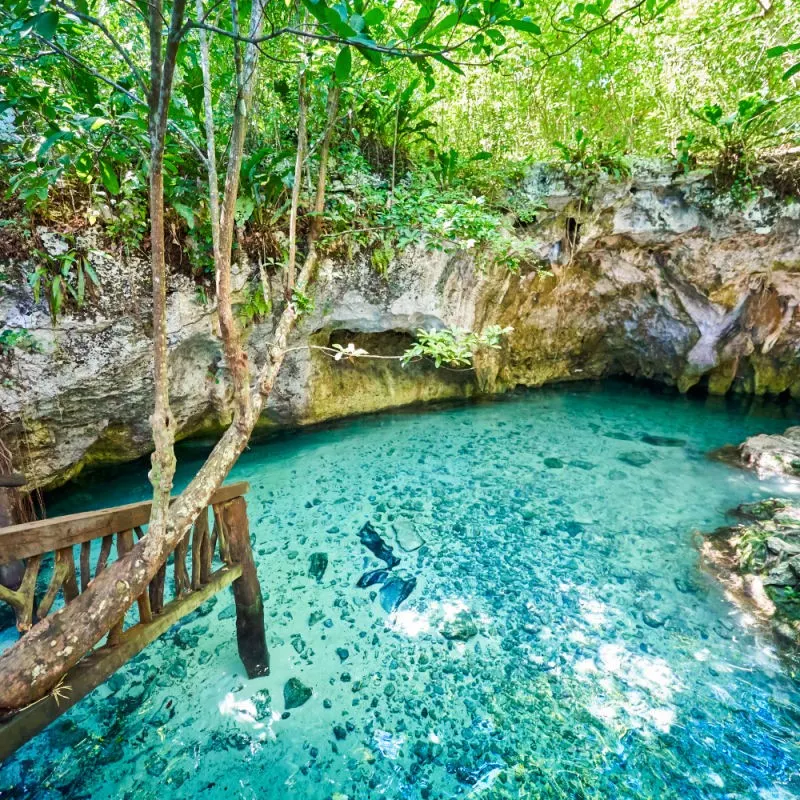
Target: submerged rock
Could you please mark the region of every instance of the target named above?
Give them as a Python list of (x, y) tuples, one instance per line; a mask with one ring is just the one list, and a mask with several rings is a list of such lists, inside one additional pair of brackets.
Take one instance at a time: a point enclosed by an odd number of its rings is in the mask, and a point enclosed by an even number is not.
[(309, 700), (312, 695), (312, 689), (306, 686), (298, 678), (291, 678), (286, 683), (283, 690), (284, 704), (286, 710), (294, 709), (303, 705)]
[(642, 467), (652, 462), (652, 459), (647, 455), (639, 451), (628, 451), (617, 456), (618, 460), (635, 467)]
[(309, 559), (309, 565), (308, 576), (314, 579), (319, 583), (323, 577), (328, 565), (328, 557), (327, 553), (317, 552), (311, 555)]
[(688, 443), (683, 439), (645, 434), (641, 436), (641, 441), (654, 446), (665, 447), (684, 447)]
[(503, 764), (491, 762), (483, 764), (476, 768), (471, 769), (463, 765), (459, 765), (454, 768), (455, 775), (460, 782), (465, 784), (474, 786), (485, 779), (492, 773), (497, 774), (503, 769)]
[(403, 518), (395, 520), (392, 526), (398, 546), (403, 550), (407, 552), (413, 552), (419, 549), (425, 542), (423, 538), (419, 535), (413, 522)]
[(477, 635), (478, 631), (477, 626), (471, 613), (465, 610), (461, 610), (455, 615), (453, 619), (445, 621), (440, 629), (441, 634), (447, 639), (451, 640), (466, 641)]
[(384, 583), (389, 576), (388, 570), (380, 569), (376, 569), (364, 573), (359, 579), (356, 585), (359, 588), (366, 588), (375, 584)]
[(404, 578), (397, 576), (393, 576), (384, 584), (380, 591), (380, 603), (384, 610), (389, 613), (396, 610), (402, 603), (409, 596), (416, 586), (417, 581), (415, 577)]
[(368, 549), (379, 559), (385, 561), (390, 570), (400, 563), (400, 559), (393, 554), (393, 548), (385, 542), (376, 529), (372, 525), (368, 520), (360, 530), (358, 535), (361, 542)]
[(769, 498), (764, 500), (739, 505), (732, 513), (736, 516), (745, 519), (764, 521), (772, 519), (777, 512), (792, 508), (791, 500), (776, 498)]

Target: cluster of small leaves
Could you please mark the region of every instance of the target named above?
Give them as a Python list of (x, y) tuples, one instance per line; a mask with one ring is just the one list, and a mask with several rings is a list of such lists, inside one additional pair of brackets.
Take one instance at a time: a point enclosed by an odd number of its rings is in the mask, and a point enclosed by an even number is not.
[(60, 254), (53, 254), (44, 249), (35, 249), (32, 254), (35, 262), (35, 267), (27, 276), (36, 303), (46, 300), (54, 324), (66, 306), (70, 303), (79, 309), (83, 307), (88, 294), (99, 289), (100, 281), (86, 253), (77, 247)]
[(630, 169), (623, 146), (618, 142), (605, 142), (600, 139), (589, 136), (581, 127), (574, 131), (574, 141), (567, 143), (558, 141), (553, 143), (560, 153), (569, 173), (581, 182), (587, 192), (591, 189), (601, 175), (605, 174), (614, 179), (619, 180), (630, 175)]
[(24, 328), (16, 329), (6, 328), (0, 332), (0, 353), (7, 353), (11, 351), (15, 348), (31, 351), (37, 351), (41, 348), (30, 331)]
[(476, 352), (481, 349), (501, 349), (502, 337), (514, 332), (512, 328), (495, 325), (488, 327), (479, 333), (453, 328), (434, 330), (418, 329), (416, 342), (403, 353), (402, 364), (406, 365), (421, 358), (430, 358), (437, 368), (442, 366), (457, 367), (471, 367)]
[(237, 316), (245, 327), (249, 326), (256, 322), (261, 322), (272, 312), (272, 301), (266, 296), (260, 280), (256, 280), (247, 284), (243, 291), (243, 300), (237, 307)]
[(303, 287), (297, 286), (292, 291), (292, 304), (298, 318), (309, 314), (313, 313), (315, 306), (313, 298), (306, 294)]

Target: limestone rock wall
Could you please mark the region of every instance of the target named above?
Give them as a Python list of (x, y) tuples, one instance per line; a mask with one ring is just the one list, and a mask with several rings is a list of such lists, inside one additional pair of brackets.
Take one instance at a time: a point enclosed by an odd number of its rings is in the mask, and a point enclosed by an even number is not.
[[(742, 210), (713, 194), (703, 174), (675, 179), (662, 170), (640, 166), (627, 182), (600, 182), (588, 203), (558, 171), (544, 166), (533, 169), (515, 195), (537, 210), (535, 221), (517, 229), (534, 254), (517, 274), (499, 266), (477, 269), (471, 249), (441, 252), (412, 247), (391, 263), (385, 276), (375, 273), (365, 252), (347, 261), (324, 261), (314, 291), (316, 310), (301, 322), (262, 423), (264, 427), (300, 425), (420, 402), (459, 398), (558, 381), (625, 375), (654, 378), (686, 390), (700, 383), (714, 393), (800, 394), (800, 203), (763, 198)], [(18, 467), (43, 487), (66, 481), (86, 465), (131, 460), (150, 449), (151, 382), (149, 272), (147, 263), (94, 251), (92, 257), (103, 286), (97, 302), (52, 324), (44, 304), (35, 304), (23, 277), (29, 263), (4, 264), (5, 283), (0, 284), (0, 328), (28, 329), (39, 346), (33, 352), (16, 348), (0, 353), (0, 437), (14, 451)], [(176, 272), (170, 284), (169, 315), (173, 407), (184, 436), (218, 431), (230, 419), (227, 380), (215, 333), (217, 323), (214, 307), (200, 301), (195, 284)], [(335, 362), (309, 345), (353, 342), (374, 354), (401, 354), (418, 327), (453, 326), (477, 330), (494, 323), (515, 328), (501, 352), (479, 356), (475, 371), (436, 370), (421, 363), (404, 368), (394, 361)], [(250, 358), (258, 364), (271, 337), (272, 319), (249, 331)], [(248, 277), (244, 267), (236, 277), (240, 287)]]

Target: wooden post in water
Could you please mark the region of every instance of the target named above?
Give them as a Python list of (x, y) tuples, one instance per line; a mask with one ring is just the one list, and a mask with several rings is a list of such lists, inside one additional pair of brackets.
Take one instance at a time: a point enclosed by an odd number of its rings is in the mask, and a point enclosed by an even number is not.
[[(20, 505), (17, 497), (18, 489), (26, 485), (26, 478), (21, 473), (12, 473), (8, 474), (0, 474), (0, 528), (10, 526), (23, 521), (20, 517)], [(8, 563), (0, 564), (0, 585), (16, 591), (21, 585), (25, 571), (25, 563), (20, 559), (16, 559)], [(3, 463), (0, 466), (0, 471), (7, 464)]]
[(232, 583), (235, 602), (238, 651), (249, 678), (269, 675), (269, 656), (266, 642), (262, 596), (255, 565), (250, 540), (246, 503), (244, 497), (237, 497), (221, 505), (221, 518), (232, 562), (242, 567), (241, 576)]

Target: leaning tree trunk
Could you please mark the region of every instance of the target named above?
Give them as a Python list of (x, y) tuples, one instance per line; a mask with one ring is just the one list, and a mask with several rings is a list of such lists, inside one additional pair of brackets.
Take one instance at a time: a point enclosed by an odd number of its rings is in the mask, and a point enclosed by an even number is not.
[[(221, 326), (224, 352), (231, 372), (234, 391), (234, 419), (184, 492), (169, 505), (168, 494), (164, 503), (164, 464), (174, 466), (171, 417), (155, 419), (155, 413), (169, 409), (166, 392), (157, 400), (153, 423), (162, 425), (161, 452), (154, 453), (154, 470), (159, 469), (159, 480), (155, 487), (161, 501), (159, 516), (152, 516), (147, 534), (125, 556), (96, 576), (79, 596), (57, 612), (38, 623), (18, 642), (0, 656), (0, 675), (4, 676), (0, 693), (0, 710), (16, 710), (44, 696), (125, 614), (128, 609), (143, 592), (222, 482), (248, 443), (251, 433), (270, 395), (285, 358), (288, 339), (298, 318), (294, 306), (288, 301), (280, 317), (265, 362), (252, 389), (249, 385), (247, 362), (232, 312), (230, 273), (235, 204), (258, 51), (256, 46), (249, 43), (242, 64), (237, 63), (238, 87), (224, 197), (220, 214), (219, 246), (215, 265), (218, 272), (218, 313), (231, 323)], [(161, 305), (153, 314), (163, 314), (160, 334), (164, 336), (164, 350), (160, 352), (156, 375), (163, 377), (162, 389), (168, 388), (164, 289), (166, 276), (154, 268), (154, 305)], [(329, 107), (328, 123), (322, 148), (315, 209), (324, 210), (326, 174), (330, 141), (339, 97)], [(320, 227), (315, 226), (309, 236), (309, 251), (296, 283), (303, 287), (311, 283), (318, 259), (314, 245)], [(251, 18), (249, 40), (257, 40), (263, 23), (262, 4), (255, 4)], [(256, 601), (244, 595), (241, 602), (257, 614)], [(183, 0), (177, 0), (173, 8), (173, 23), (177, 5), (181, 14)], [(152, 195), (159, 210), (157, 192)]]

